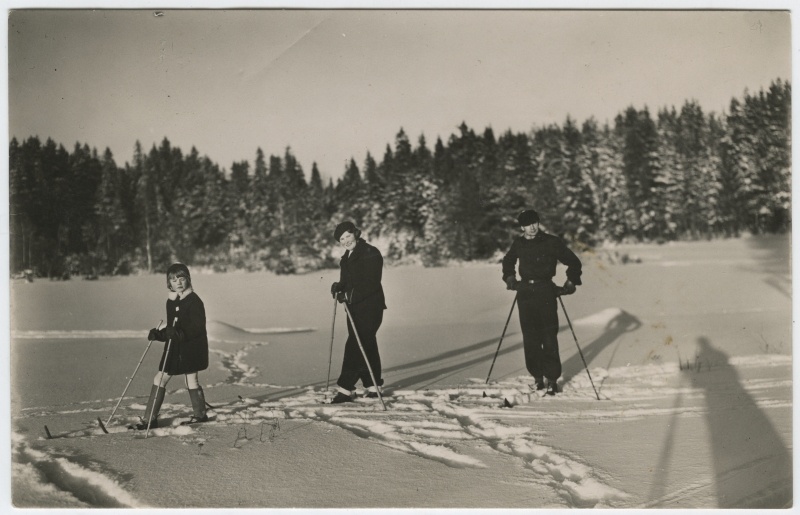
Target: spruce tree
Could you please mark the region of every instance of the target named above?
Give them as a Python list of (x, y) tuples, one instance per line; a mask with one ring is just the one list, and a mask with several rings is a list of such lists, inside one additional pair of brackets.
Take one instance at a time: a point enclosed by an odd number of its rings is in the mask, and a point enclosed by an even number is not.
[[(124, 172), (117, 167), (110, 149), (106, 148), (103, 155), (101, 178), (94, 205), (98, 220), (97, 248), (102, 264), (98, 272), (103, 274), (116, 273), (121, 264), (121, 259), (133, 242), (129, 237), (130, 222), (127, 217), (123, 204), (123, 199), (125, 192), (122, 176)], [(123, 271), (128, 272), (128, 265), (123, 265)]]

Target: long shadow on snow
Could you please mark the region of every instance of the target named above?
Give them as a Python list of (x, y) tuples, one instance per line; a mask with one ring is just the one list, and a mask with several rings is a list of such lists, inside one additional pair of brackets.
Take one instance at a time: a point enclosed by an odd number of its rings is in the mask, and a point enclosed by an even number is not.
[(718, 508), (784, 508), (792, 506), (793, 497), (792, 482), (793, 478), (792, 455), (778, 432), (748, 391), (743, 388), (736, 371), (729, 363), (728, 355), (712, 346), (708, 338), (702, 337), (698, 339), (700, 349), (699, 360), (715, 367), (712, 371), (704, 372), (689, 371), (692, 386), (703, 389), (706, 399), (708, 432), (713, 455), (714, 477)]
[[(488, 367), (489, 361), (493, 354), (483, 354), (466, 361), (407, 377), (391, 383), (387, 383), (386, 387), (397, 388), (406, 388), (416, 385), (426, 386), (439, 381), (448, 376), (470, 368), (479, 363), (486, 362)], [(383, 368), (382, 373), (385, 380), (387, 375), (396, 374), (459, 357), (488, 347), (494, 349), (500, 338), (496, 337), (456, 349), (447, 351), (427, 358), (414, 361), (391, 367)], [(507, 346), (499, 352), (498, 356), (514, 352), (522, 348), (522, 342), (511, 346)], [(324, 385), (321, 381), (310, 385), (315, 387)], [(513, 336), (514, 332), (505, 334), (506, 338)]]
[[(707, 413), (706, 417), (711, 448), (714, 473), (708, 482), (714, 489), (718, 508), (790, 508), (793, 498), (791, 452), (750, 394), (742, 387), (735, 369), (728, 365), (728, 356), (712, 346), (707, 338), (701, 336), (698, 340), (700, 348), (698, 362), (707, 364), (707, 370), (703, 371), (692, 368), (685, 371), (694, 387), (700, 387), (705, 394)], [(680, 475), (683, 470), (673, 470), (669, 466), (678, 447), (676, 434), (680, 419), (677, 409), (681, 406), (683, 395), (678, 395), (673, 406), (674, 413), (667, 425), (669, 429), (663, 443), (648, 499), (647, 507), (666, 508), (682, 493), (670, 493), (670, 473)]]
[(648, 501), (655, 503), (646, 507), (670, 507), (669, 503), (665, 505), (663, 500), (667, 495), (667, 491), (669, 487), (669, 475), (670, 471), (669, 466), (675, 452), (676, 446), (676, 436), (678, 428), (678, 411), (683, 402), (683, 393), (679, 392), (676, 396), (672, 409), (673, 413), (667, 426), (667, 432), (663, 442), (656, 467), (654, 469), (656, 473), (649, 492)]
[[(391, 385), (396, 388), (407, 388), (416, 385), (420, 385), (424, 387), (442, 380), (449, 376), (470, 368), (479, 363), (486, 363), (488, 372), (489, 357), (494, 355), (492, 354), (481, 356), (456, 364), (422, 373), (399, 380)], [(395, 368), (400, 369), (406, 369), (415, 366), (420, 366), (439, 361), (444, 358), (439, 356), (457, 354), (462, 354), (470, 350), (461, 350), (459, 351), (451, 351), (442, 355), (433, 357), (427, 360), (422, 360)], [(522, 341), (520, 343), (502, 348), (498, 354), (500, 356), (517, 351), (523, 347)], [(498, 339), (493, 339), (468, 347), (473, 350), (477, 346), (483, 347), (488, 344), (496, 344)], [(393, 371), (393, 369), (387, 369), (387, 371)]]
[[(444, 352), (436, 355), (432, 357), (411, 362), (396, 366), (382, 369), (385, 372), (399, 372), (405, 370), (427, 365), (431, 363), (436, 362), (477, 350), (498, 343), (500, 337), (496, 337), (491, 339), (475, 343), (468, 346)], [(505, 337), (514, 336), (515, 332), (508, 332)]]
[[(485, 354), (455, 364), (403, 378), (392, 383), (387, 383), (386, 388), (409, 388), (416, 385), (427, 386), (483, 362), (489, 364), (493, 354)], [(599, 353), (623, 334), (638, 329), (642, 324), (637, 318), (623, 311), (607, 324), (604, 334), (582, 348), (587, 364)], [(383, 369), (383, 375), (393, 374), (437, 363), (489, 347), (493, 350), (500, 338), (492, 338), (457, 349), (444, 352), (431, 357)], [(579, 355), (576, 354), (563, 363), (563, 376), (565, 383), (582, 371), (584, 367)], [(262, 401), (275, 401), (302, 393), (305, 388), (291, 388), (253, 397), (254, 399)], [(509, 346), (502, 347), (497, 357), (515, 352), (523, 348), (522, 342)], [(325, 386), (323, 380), (306, 385), (315, 388)], [(330, 384), (336, 384), (334, 375)], [(515, 334), (507, 333), (506, 338)]]
[[(488, 365), (493, 354), (485, 354), (462, 362), (403, 378), (392, 383), (387, 383), (386, 387), (397, 388), (409, 388), (416, 385), (427, 386), (483, 362)], [(607, 324), (604, 334), (587, 345), (581, 347), (588, 364), (605, 348), (625, 333), (638, 329), (642, 324), (637, 318), (623, 311)], [(461, 348), (444, 352), (431, 357), (383, 369), (383, 375), (392, 374), (425, 366), (470, 353), (488, 347), (493, 349), (500, 338), (492, 338)], [(584, 370), (580, 355), (576, 354), (563, 363), (562, 374), (565, 382)], [(254, 397), (256, 399), (273, 401), (301, 393), (303, 389), (294, 388)], [(502, 347), (497, 357), (515, 352), (523, 348), (522, 342), (509, 346)], [(314, 387), (322, 387), (325, 382), (319, 381), (307, 385)], [(507, 333), (506, 337), (511, 336), (516, 333)]]
[[(597, 357), (601, 351), (618, 339), (622, 334), (635, 331), (641, 326), (640, 320), (622, 309), (621, 313), (608, 322), (602, 335), (587, 345), (580, 344), (587, 366), (591, 365), (593, 359)], [(578, 352), (564, 362), (562, 366), (562, 376), (565, 383), (570, 381), (573, 377), (583, 372), (585, 367)], [(574, 341), (571, 332), (567, 338)]]
[[(463, 362), (401, 379), (395, 382), (386, 384), (387, 389), (407, 388), (416, 385), (422, 384), (427, 385), (442, 379), (448, 375), (462, 371), (482, 362), (488, 363), (493, 354), (485, 354)], [(441, 353), (426, 359), (418, 360), (400, 365), (383, 369), (383, 375), (401, 372), (407, 370), (411, 370), (472, 352), (481, 350), (487, 347), (493, 348), (498, 343), (499, 337), (488, 340), (478, 342), (465, 347)], [(296, 387), (287, 388), (261, 395), (251, 396), (254, 400), (262, 401), (276, 401), (305, 392), (307, 387), (319, 388), (326, 384), (322, 381), (317, 381), (300, 388)], [(504, 355), (522, 349), (522, 342), (502, 349), (498, 355)], [(334, 377), (332, 377), (330, 385), (335, 386), (336, 376), (333, 370)], [(507, 333), (506, 337), (511, 336), (516, 333)]]

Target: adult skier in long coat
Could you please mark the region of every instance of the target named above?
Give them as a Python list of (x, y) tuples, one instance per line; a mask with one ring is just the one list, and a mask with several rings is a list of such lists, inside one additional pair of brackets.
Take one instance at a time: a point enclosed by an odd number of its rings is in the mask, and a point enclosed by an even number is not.
[[(537, 390), (547, 389), (546, 394), (555, 395), (558, 391), (557, 381), (562, 371), (557, 336), (559, 325), (557, 306), (557, 296), (573, 294), (576, 290), (576, 285), (581, 285), (582, 263), (560, 238), (540, 231), (538, 213), (533, 210), (524, 210), (517, 218), (524, 234), (515, 239), (502, 261), (502, 275), (508, 290), (516, 290), (519, 310), (519, 318), (522, 331), (526, 368), (534, 378)], [(566, 274), (567, 278), (562, 288), (552, 282), (558, 262), (567, 266)], [(518, 261), (521, 281), (516, 280), (516, 265)]]
[[(381, 372), (381, 363), (376, 336), (383, 319), (383, 315), (386, 308), (384, 292), (381, 284), (383, 264), (383, 259), (379, 250), (361, 238), (361, 233), (352, 222), (346, 221), (336, 226), (333, 237), (346, 250), (340, 261), (340, 279), (331, 285), (331, 293), (341, 304), (346, 302), (356, 327), (347, 319), (348, 337), (346, 342), (341, 372), (337, 382), (338, 393), (331, 402), (335, 404), (352, 401), (359, 378), (368, 391), (367, 397), (378, 398), (378, 390), (383, 384)], [(356, 329), (375, 377), (374, 384), (358, 344)]]
[(167, 270), (167, 287), (169, 291), (168, 298), (166, 302), (167, 326), (160, 330), (154, 328), (149, 331), (148, 339), (166, 342), (159, 365), (159, 372), (156, 373), (142, 423), (132, 426), (133, 429), (142, 430), (158, 427), (158, 415), (165, 396), (165, 387), (172, 376), (183, 373), (193, 409), (193, 415), (185, 424), (200, 423), (208, 421), (204, 394), (198, 378), (198, 372), (208, 368), (209, 360), (208, 342), (204, 304), (192, 287), (190, 274), (187, 266), (182, 263), (173, 263)]

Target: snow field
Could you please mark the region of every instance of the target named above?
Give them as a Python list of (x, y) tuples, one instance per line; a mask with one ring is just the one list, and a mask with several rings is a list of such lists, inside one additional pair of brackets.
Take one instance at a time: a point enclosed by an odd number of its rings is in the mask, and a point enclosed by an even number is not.
[[(213, 420), (203, 425), (179, 426), (192, 413), (181, 377), (171, 381), (161, 415), (162, 426), (144, 435), (124, 429), (141, 416), (161, 349), (153, 347), (105, 436), (95, 418), (107, 419), (144, 347), (135, 317), (121, 310), (100, 321), (73, 302), (71, 316), (37, 317), (36, 303), (68, 295), (69, 284), (19, 284), (13, 293), (19, 318), (12, 337), (13, 496), (18, 507), (244, 507), (651, 508), (785, 507), (792, 503), (792, 394), (791, 297), (785, 294), (789, 274), (769, 247), (781, 241), (736, 240), (638, 249), (642, 264), (612, 265), (587, 257), (584, 286), (565, 302), (592, 378), (591, 382), (564, 317), (559, 338), (564, 371), (557, 397), (540, 395), (524, 368), (518, 323), (513, 316), (488, 385), (485, 378), (513, 297), (499, 286), (494, 265), (438, 270), (403, 268), (386, 270), (389, 310), (379, 336), (386, 383), (386, 412), (377, 399), (358, 398), (353, 404), (328, 405), (333, 392), (325, 390), (330, 338), (330, 298), (309, 293), (328, 289), (331, 276), (324, 273), (279, 280), (295, 286), (279, 305), (221, 303), (215, 298), (235, 298), (226, 289), (261, 300), (273, 281), (268, 276), (196, 277), (215, 321), (209, 324), (212, 340), (211, 367), (200, 375)], [(90, 287), (100, 299), (126, 285), (135, 297), (164, 282), (149, 277), (95, 282)], [(331, 390), (339, 369), (345, 328), (341, 322), (334, 332)], [(195, 479), (180, 473), (188, 468), (197, 471)], [(47, 439), (42, 426), (47, 424), (54, 438)], [(431, 294), (419, 295), (426, 283)], [(150, 304), (163, 305), (163, 295)]]

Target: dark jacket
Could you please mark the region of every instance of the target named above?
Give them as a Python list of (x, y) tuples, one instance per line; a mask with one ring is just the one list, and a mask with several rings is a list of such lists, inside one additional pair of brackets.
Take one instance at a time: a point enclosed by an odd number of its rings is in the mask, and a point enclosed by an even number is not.
[(540, 231), (534, 238), (529, 240), (522, 236), (517, 237), (504, 257), (502, 263), (503, 280), (510, 276), (516, 276), (515, 266), (519, 260), (519, 273), (523, 281), (532, 280), (550, 280), (555, 276), (557, 263), (559, 262), (567, 266), (566, 276), (574, 285), (581, 285), (582, 264), (579, 259), (566, 245), (560, 238)]
[(383, 259), (379, 250), (359, 237), (353, 251), (347, 251), (340, 260), (340, 289), (346, 293), (350, 304), (354, 306), (366, 301), (378, 304), (384, 309), (386, 309), (384, 292), (381, 284), (383, 264)]
[[(203, 302), (195, 292), (192, 292), (184, 298), (177, 300), (168, 299), (166, 305), (168, 326), (175, 326), (176, 334), (171, 343), (165, 345), (161, 360), (159, 365), (159, 369), (171, 375), (187, 374), (207, 369), (209, 361), (208, 356), (208, 340), (206, 328), (206, 316)], [(164, 368), (164, 359), (169, 345), (169, 351), (168, 363)], [(177, 316), (177, 323), (173, 322)]]

